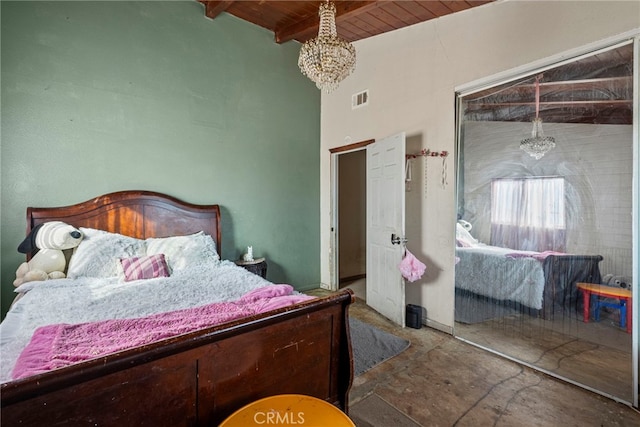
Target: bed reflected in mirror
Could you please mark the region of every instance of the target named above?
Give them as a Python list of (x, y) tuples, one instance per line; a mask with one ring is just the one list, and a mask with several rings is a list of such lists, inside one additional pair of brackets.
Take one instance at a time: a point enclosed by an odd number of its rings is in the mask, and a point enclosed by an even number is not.
[(455, 310), (455, 335), (549, 373), (626, 402), (633, 400), (632, 337), (627, 315), (632, 284), (633, 75), (633, 45), (629, 43), (606, 49), (490, 88), (459, 96), (458, 220), (456, 225)]

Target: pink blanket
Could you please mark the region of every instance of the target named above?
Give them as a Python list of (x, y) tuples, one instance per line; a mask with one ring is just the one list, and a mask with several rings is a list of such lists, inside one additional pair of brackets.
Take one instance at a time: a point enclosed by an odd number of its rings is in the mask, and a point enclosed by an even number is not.
[(129, 319), (117, 319), (78, 324), (57, 324), (40, 327), (34, 333), (30, 342), (21, 353), (12, 372), (13, 379), (22, 378), (98, 357), (104, 355), (139, 346), (240, 318), (276, 309), (314, 298), (306, 295), (294, 295), (291, 285), (273, 285), (256, 289), (244, 295), (237, 301), (216, 303), (198, 307), (163, 313), (141, 318)]
[(516, 252), (507, 254), (504, 256), (511, 258), (533, 258), (539, 261), (544, 261), (548, 256), (553, 255), (567, 255), (566, 253), (551, 251), (539, 252), (541, 253), (535, 252), (528, 253), (526, 252)]

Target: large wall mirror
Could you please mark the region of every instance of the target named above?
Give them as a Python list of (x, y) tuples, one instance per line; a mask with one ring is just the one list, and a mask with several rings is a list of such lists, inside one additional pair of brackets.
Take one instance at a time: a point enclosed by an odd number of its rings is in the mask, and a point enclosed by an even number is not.
[[(633, 401), (632, 336), (627, 316), (626, 296), (631, 292), (633, 264), (632, 216), (633, 208), (633, 105), (633, 43), (625, 43), (541, 69), (491, 87), (459, 95), (459, 150), (455, 285), (455, 335), (544, 371), (628, 403)], [(593, 297), (590, 285), (605, 285), (605, 297)]]

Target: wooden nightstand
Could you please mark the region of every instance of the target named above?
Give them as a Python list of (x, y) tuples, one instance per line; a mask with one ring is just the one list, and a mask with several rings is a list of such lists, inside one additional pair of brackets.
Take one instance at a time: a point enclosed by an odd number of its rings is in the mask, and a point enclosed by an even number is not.
[(240, 266), (251, 272), (260, 276), (263, 278), (266, 278), (267, 268), (267, 263), (265, 258), (257, 258), (252, 261), (237, 260), (235, 261), (236, 265)]

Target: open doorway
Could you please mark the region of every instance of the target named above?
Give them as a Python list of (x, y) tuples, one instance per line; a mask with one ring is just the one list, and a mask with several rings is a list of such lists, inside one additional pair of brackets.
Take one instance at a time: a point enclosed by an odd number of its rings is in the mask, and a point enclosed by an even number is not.
[(337, 219), (335, 228), (336, 238), (337, 265), (336, 265), (338, 285), (339, 289), (348, 288), (352, 289), (357, 297), (366, 301), (366, 151), (364, 147), (357, 150), (335, 154), (336, 176), (336, 192), (335, 199), (337, 203), (336, 211)]
[(405, 214), (406, 134), (402, 132), (376, 141), (366, 141), (331, 151), (332, 177), (332, 255), (331, 260), (332, 278), (331, 289), (351, 287), (360, 298), (366, 300), (367, 304), (397, 324), (404, 326), (405, 291), (403, 278), (398, 268), (404, 254)]

